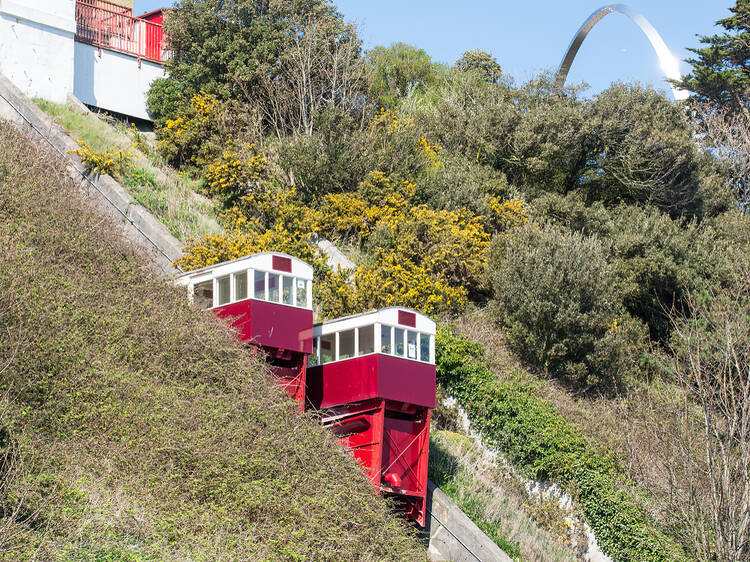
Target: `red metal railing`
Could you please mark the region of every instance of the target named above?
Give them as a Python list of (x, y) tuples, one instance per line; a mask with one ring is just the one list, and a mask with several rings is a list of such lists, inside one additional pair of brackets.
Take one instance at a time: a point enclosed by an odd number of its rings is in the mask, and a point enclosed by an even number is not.
[(133, 55), (158, 62), (163, 62), (172, 54), (166, 49), (162, 25), (131, 16), (130, 10), (121, 6), (114, 5), (116, 9), (103, 8), (104, 4), (112, 4), (101, 0), (76, 0), (76, 40), (109, 49)]

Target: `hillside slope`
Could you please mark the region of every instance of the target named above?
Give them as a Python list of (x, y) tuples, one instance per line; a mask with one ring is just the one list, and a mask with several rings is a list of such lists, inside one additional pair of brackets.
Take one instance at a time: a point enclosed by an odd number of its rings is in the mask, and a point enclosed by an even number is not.
[(85, 202), (66, 177), (63, 163), (6, 124), (0, 124), (0, 315), (0, 448), (0, 558), (120, 560), (305, 558), (328, 559), (418, 559), (424, 556), (417, 542), (378, 498), (350, 458), (315, 421), (295, 414), (294, 407), (267, 378), (262, 366), (236, 344), (218, 321), (189, 307), (182, 292), (152, 275), (143, 260)]

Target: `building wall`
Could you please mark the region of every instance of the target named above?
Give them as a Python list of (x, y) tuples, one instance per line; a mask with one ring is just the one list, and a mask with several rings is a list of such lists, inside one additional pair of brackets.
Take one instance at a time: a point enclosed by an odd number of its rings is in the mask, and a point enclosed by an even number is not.
[(97, 46), (75, 42), (75, 62), (73, 92), (81, 101), (89, 105), (141, 119), (150, 120), (146, 107), (146, 94), (153, 79), (165, 76), (163, 65), (141, 59), (139, 66), (137, 57), (104, 49), (99, 50)]
[(134, 0), (107, 0), (109, 1), (116, 4), (130, 8), (132, 10), (134, 7)]
[(51, 101), (64, 102), (68, 93), (73, 91), (75, 12), (74, 0), (0, 0), (0, 72), (25, 94), (30, 97), (40, 97)]

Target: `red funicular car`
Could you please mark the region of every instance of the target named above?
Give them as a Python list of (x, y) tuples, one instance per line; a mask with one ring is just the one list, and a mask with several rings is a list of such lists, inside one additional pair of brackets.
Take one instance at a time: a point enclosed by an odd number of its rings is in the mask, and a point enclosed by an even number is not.
[(182, 274), (177, 282), (187, 286), (193, 302), (206, 309), (210, 309), (219, 317), (228, 319), (241, 340), (266, 352), (274, 372), (291, 397), (298, 401), (300, 409), (304, 409), (307, 356), (312, 353), (313, 332), (312, 291), (313, 268), (302, 260), (285, 254), (268, 252), (247, 256)]
[(425, 524), (430, 411), (436, 402), (435, 323), (421, 313), (401, 308), (386, 308), (380, 310), (338, 319), (313, 326), (314, 342), (307, 379), (307, 402), (320, 410), (321, 421), (334, 431), (364, 467), (377, 492), (395, 496), (405, 511), (407, 517), (421, 525)]

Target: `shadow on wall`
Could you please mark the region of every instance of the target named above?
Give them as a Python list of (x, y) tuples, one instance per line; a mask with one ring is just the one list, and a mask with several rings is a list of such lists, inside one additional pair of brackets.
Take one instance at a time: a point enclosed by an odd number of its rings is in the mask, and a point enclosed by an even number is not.
[(76, 97), (84, 103), (93, 106), (98, 106), (96, 98), (94, 85), (95, 77), (95, 68), (98, 56), (96, 48), (86, 45), (84, 46), (77, 42), (75, 46), (74, 69), (74, 85), (73, 92)]

